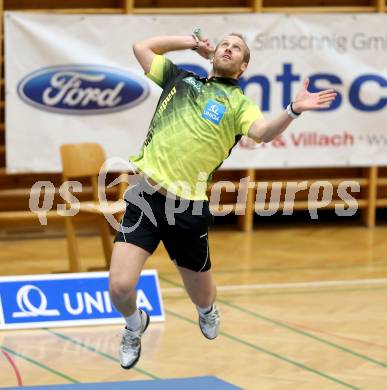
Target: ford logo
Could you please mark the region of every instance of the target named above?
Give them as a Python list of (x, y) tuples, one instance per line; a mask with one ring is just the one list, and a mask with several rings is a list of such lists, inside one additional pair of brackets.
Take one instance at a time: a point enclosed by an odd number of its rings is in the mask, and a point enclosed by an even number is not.
[(145, 99), (149, 93), (149, 88), (147, 83), (143, 81), (136, 75), (126, 71), (105, 66), (89, 65), (71, 65), (67, 66), (56, 66), (44, 68), (27, 75), (18, 85), (18, 94), (23, 101), (41, 110), (64, 114), (87, 115), (102, 114), (120, 111), (135, 106)]

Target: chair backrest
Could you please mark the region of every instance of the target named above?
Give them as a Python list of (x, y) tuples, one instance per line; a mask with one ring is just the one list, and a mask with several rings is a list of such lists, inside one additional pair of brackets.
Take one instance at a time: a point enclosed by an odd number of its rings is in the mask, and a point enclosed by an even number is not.
[(96, 143), (80, 143), (76, 144), (65, 144), (61, 145), (60, 150), (63, 173), (63, 178), (66, 180), (73, 177), (84, 177), (97, 175), (106, 159), (106, 156), (102, 146)]
[(98, 200), (99, 191), (97, 178), (101, 168), (106, 159), (106, 156), (102, 146), (96, 143), (78, 143), (76, 144), (65, 144), (61, 145), (60, 150), (62, 165), (62, 172), (63, 181), (66, 181), (72, 178), (90, 177), (92, 186), (93, 198), (94, 200)]

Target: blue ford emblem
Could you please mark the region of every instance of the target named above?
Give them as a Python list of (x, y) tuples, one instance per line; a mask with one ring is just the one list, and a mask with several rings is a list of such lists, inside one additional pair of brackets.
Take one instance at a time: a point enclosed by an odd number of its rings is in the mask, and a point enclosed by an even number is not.
[(87, 65), (71, 65), (67, 66), (58, 66), (43, 68), (28, 75), (18, 84), (18, 94), (23, 101), (39, 109), (64, 114), (87, 115), (102, 114), (124, 110), (138, 104), (146, 98), (149, 93), (149, 86), (137, 76), (129, 72), (105, 66)]

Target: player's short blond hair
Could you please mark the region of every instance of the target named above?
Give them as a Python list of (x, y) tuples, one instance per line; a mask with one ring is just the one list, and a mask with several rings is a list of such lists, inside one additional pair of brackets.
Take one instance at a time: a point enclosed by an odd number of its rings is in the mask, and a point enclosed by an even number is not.
[[(231, 33), (226, 35), (227, 36), (235, 36), (239, 38), (243, 41), (244, 45), (244, 52), (243, 61), (247, 63), (248, 64), (250, 60), (250, 50), (243, 35), (238, 33)], [(220, 43), (218, 43), (217, 47), (216, 45), (216, 50), (217, 50)]]

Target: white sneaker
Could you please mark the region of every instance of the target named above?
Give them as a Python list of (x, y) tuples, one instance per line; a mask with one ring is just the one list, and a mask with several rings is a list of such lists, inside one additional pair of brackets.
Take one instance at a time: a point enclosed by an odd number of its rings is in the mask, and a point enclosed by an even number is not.
[(125, 327), (123, 335), (119, 349), (119, 355), (120, 359), (121, 367), (125, 369), (129, 369), (133, 367), (138, 361), (140, 357), (141, 353), (141, 337), (147, 328), (149, 324), (150, 319), (148, 314), (142, 310), (138, 308), (141, 319), (141, 325), (139, 329), (135, 331), (130, 330)]
[(220, 314), (216, 306), (214, 304), (212, 310), (208, 313), (207, 314), (203, 314), (199, 312), (199, 324), (202, 334), (208, 339), (214, 339), (218, 336), (219, 332), (220, 320)]

